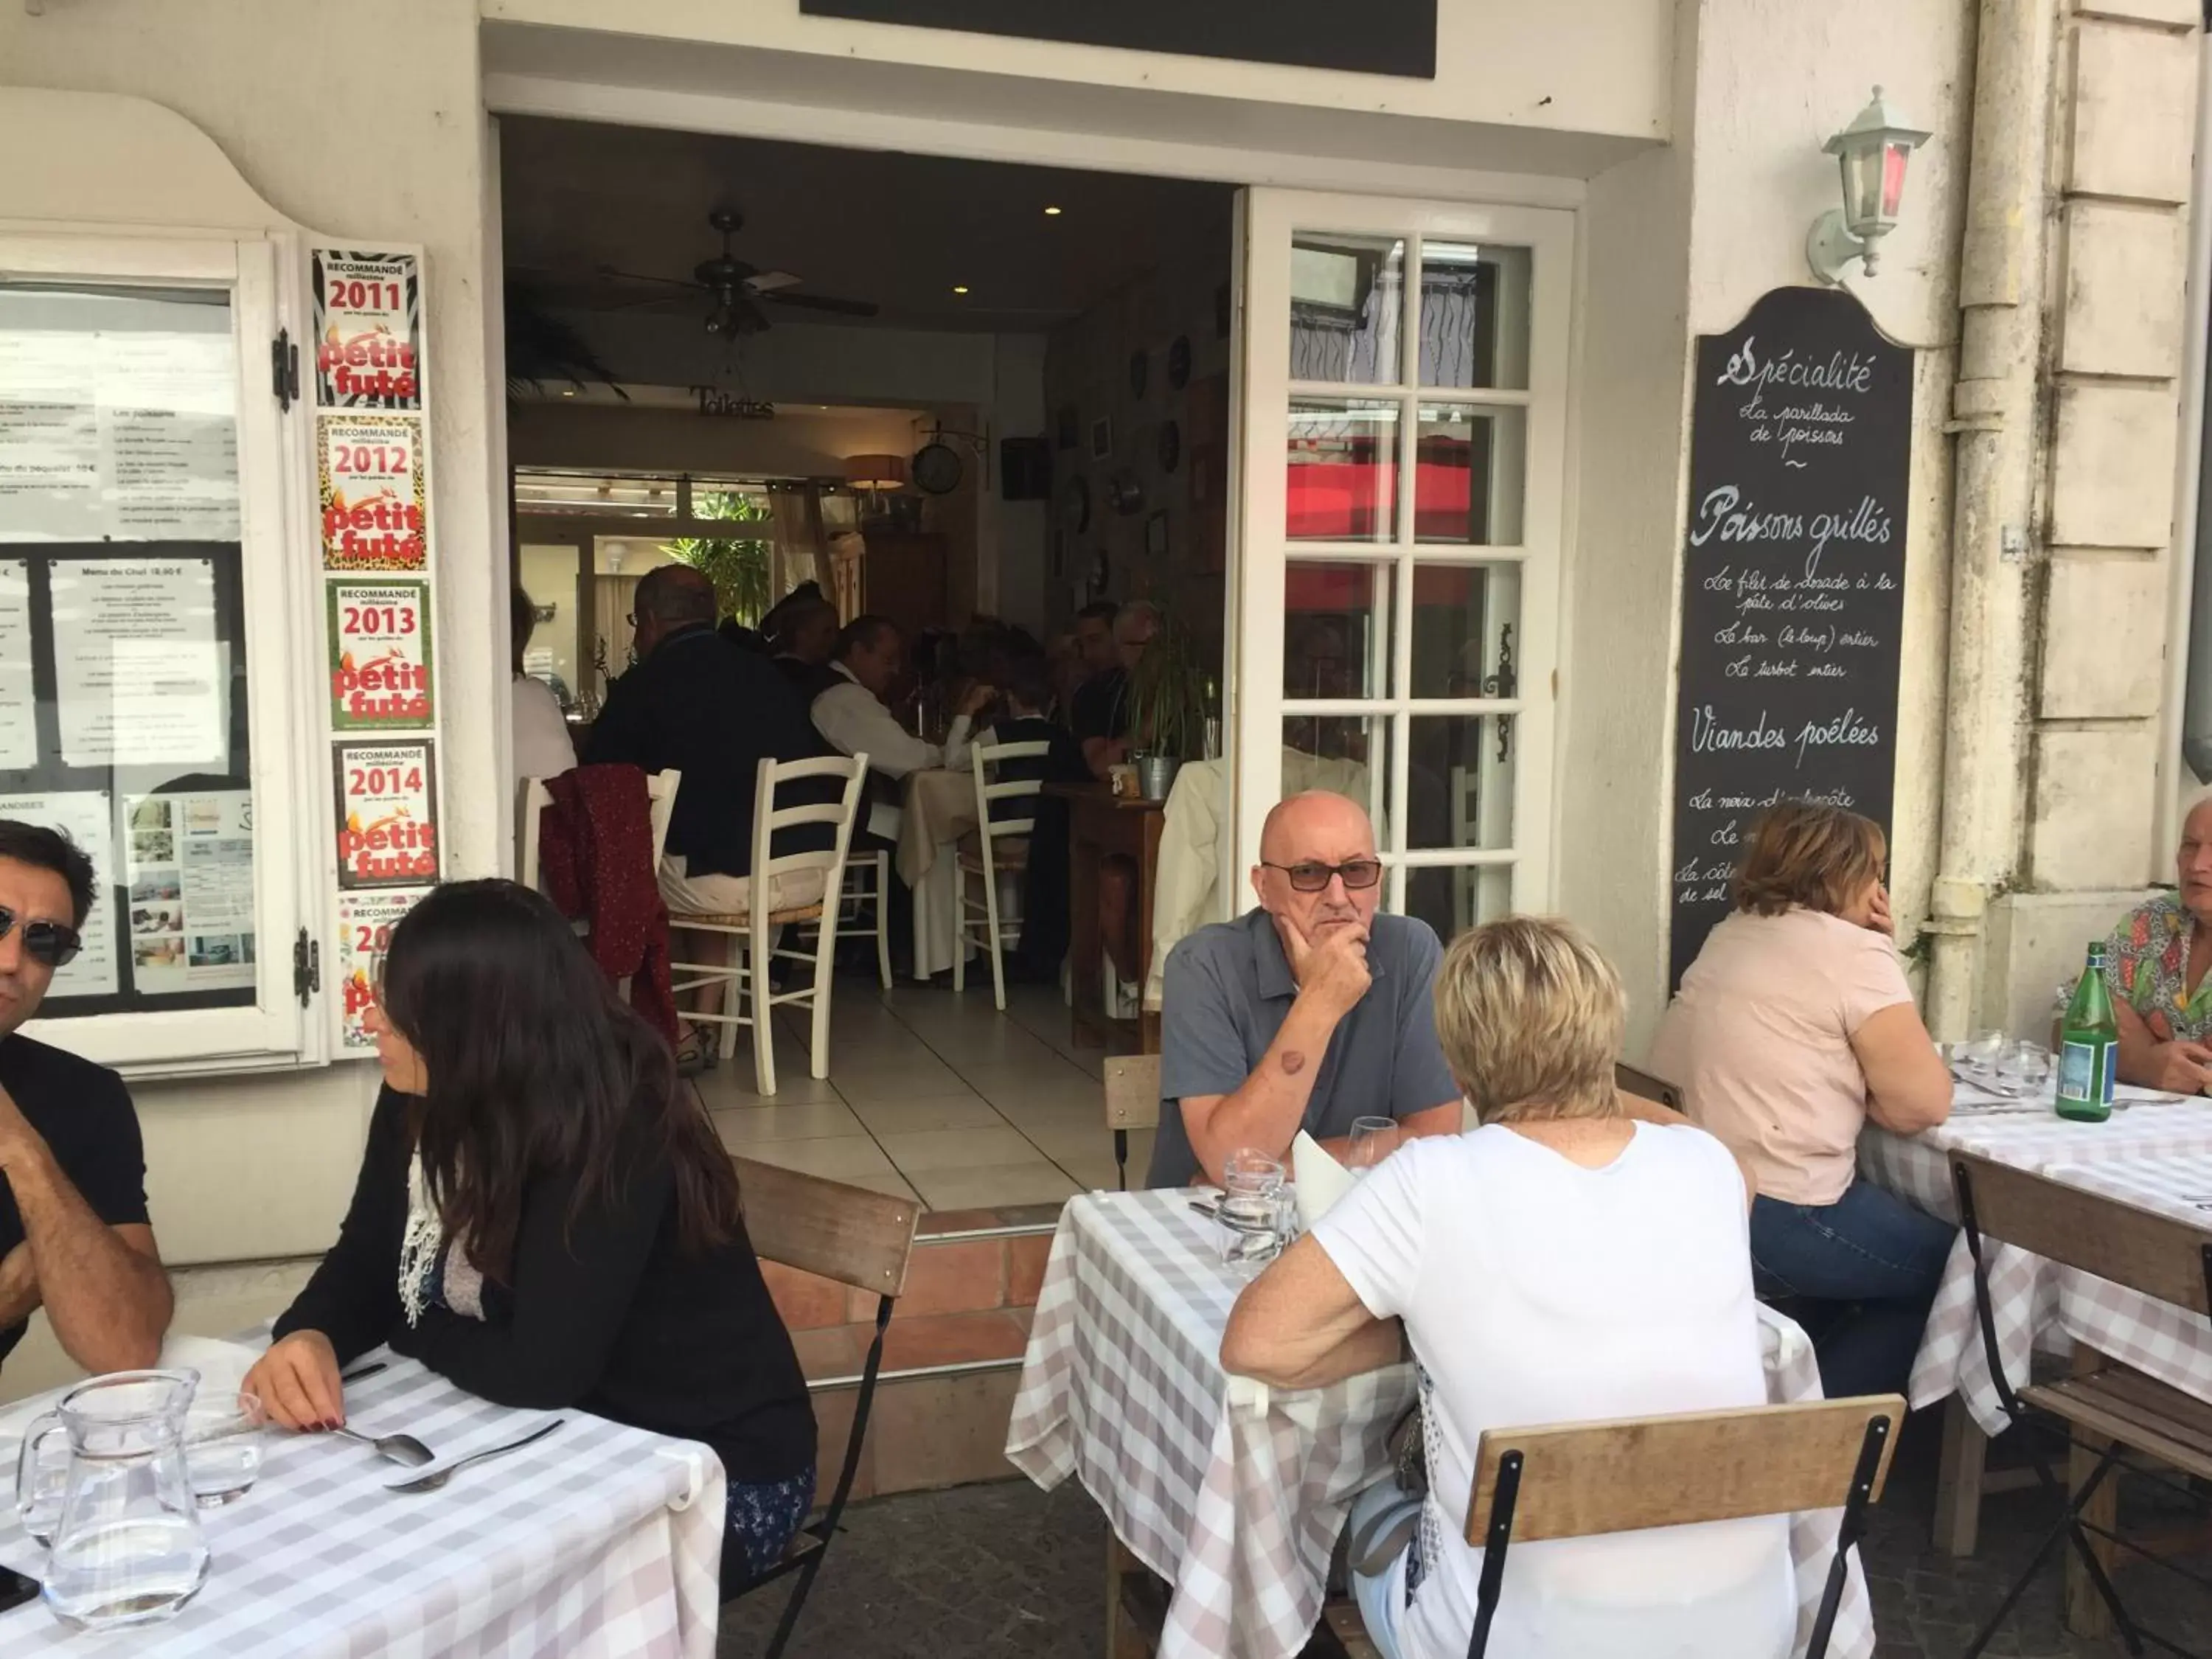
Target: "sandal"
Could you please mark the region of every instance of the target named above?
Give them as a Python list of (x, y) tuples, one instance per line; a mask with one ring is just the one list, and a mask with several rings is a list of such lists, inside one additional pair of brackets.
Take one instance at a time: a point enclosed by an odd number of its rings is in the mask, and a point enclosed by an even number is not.
[(710, 1040), (698, 1027), (686, 1024), (682, 1026), (678, 1041), (674, 1052), (678, 1078), (690, 1079), (714, 1067), (717, 1062), (719, 1044)]

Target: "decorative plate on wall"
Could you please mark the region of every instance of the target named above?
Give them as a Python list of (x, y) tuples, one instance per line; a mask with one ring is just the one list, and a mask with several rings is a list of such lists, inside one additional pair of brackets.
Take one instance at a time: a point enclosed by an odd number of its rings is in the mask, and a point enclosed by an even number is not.
[(1169, 348), (1167, 356), (1167, 374), (1169, 387), (1180, 392), (1188, 384), (1191, 368), (1191, 348), (1188, 336), (1177, 336)]
[(1143, 349), (1132, 352), (1128, 366), (1128, 378), (1131, 394), (1139, 398), (1144, 396), (1148, 379), (1148, 356)]
[(1169, 420), (1161, 423), (1157, 434), (1156, 451), (1158, 465), (1164, 472), (1173, 473), (1181, 459), (1181, 442), (1179, 427), (1176, 422)]

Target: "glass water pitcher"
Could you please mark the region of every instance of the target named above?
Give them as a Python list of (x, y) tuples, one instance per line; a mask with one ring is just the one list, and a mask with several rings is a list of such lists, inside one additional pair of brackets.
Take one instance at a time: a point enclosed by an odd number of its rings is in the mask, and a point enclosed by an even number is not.
[[(23, 1438), (18, 1465), (18, 1501), (27, 1530), (40, 1531), (33, 1518), (52, 1522), (43, 1596), (58, 1620), (73, 1627), (99, 1632), (167, 1620), (185, 1606), (205, 1583), (210, 1560), (186, 1472), (182, 1425), (198, 1380), (191, 1370), (141, 1370), (99, 1376), (70, 1389), (57, 1409), (33, 1424)], [(69, 1456), (57, 1511), (43, 1486), (41, 1443), (55, 1434), (66, 1435)]]

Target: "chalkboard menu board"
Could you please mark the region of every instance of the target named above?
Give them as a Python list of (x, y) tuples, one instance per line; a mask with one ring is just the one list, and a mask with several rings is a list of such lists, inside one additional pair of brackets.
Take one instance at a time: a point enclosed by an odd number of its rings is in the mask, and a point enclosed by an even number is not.
[(1912, 352), (1882, 337), (1856, 300), (1839, 291), (1792, 287), (1766, 293), (1734, 331), (1698, 339), (1684, 576), (1674, 785), (1670, 981), (1678, 985), (1711, 927), (1729, 914), (1728, 887), (1747, 828), (1761, 809), (1782, 799), (1810, 799), (1850, 808), (1887, 826), (1893, 799), (1911, 411)]

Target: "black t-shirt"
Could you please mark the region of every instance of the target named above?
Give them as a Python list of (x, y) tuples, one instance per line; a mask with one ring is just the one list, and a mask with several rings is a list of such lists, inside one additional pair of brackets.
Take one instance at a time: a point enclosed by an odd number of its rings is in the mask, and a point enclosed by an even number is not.
[[(30, 1124), (46, 1142), (63, 1173), (100, 1218), (111, 1225), (148, 1223), (142, 1139), (132, 1102), (121, 1078), (113, 1071), (16, 1033), (0, 1040), (0, 1082)], [(25, 1241), (25, 1234), (11, 1187), (0, 1177), (0, 1256)], [(13, 1350), (27, 1328), (21, 1322), (0, 1332), (0, 1358)]]
[(1127, 676), (1123, 670), (1116, 666), (1090, 678), (1074, 692), (1069, 723), (1079, 742), (1094, 738), (1119, 738), (1124, 735), (1127, 724)]

